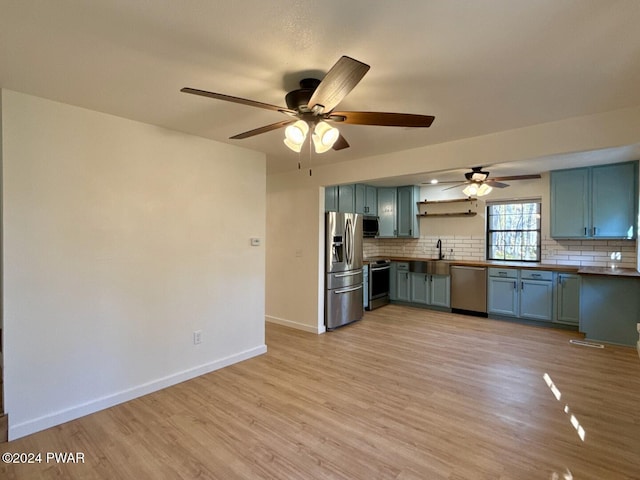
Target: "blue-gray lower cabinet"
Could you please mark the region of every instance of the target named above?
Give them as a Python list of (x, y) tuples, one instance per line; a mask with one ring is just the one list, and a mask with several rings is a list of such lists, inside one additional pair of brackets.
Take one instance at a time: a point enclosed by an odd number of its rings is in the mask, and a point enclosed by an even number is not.
[(414, 304), (434, 306), (450, 308), (450, 275), (439, 275), (411, 272), (409, 275), (409, 302)]
[(635, 346), (638, 339), (637, 324), (640, 320), (640, 278), (621, 277), (598, 275), (581, 275), (580, 312), (580, 331), (586, 334), (586, 339), (624, 345)]
[(581, 279), (580, 275), (569, 273), (561, 273), (556, 273), (554, 282), (556, 290), (555, 297), (555, 313), (554, 322), (571, 325), (578, 325), (580, 317), (580, 293)]
[[(390, 267), (390, 281), (389, 292), (390, 300), (397, 300), (397, 262), (391, 262)], [(408, 264), (407, 267), (408, 270)]]
[(518, 316), (518, 270), (514, 269), (503, 269), (489, 268), (488, 276), (487, 301), (488, 314), (493, 314), (516, 317)]
[(450, 288), (451, 279), (450, 275), (431, 275), (430, 284), (430, 305), (450, 308), (451, 303), (450, 300)]
[(400, 262), (396, 266), (396, 300), (406, 302), (410, 302), (411, 295), (410, 288), (410, 276), (409, 267), (408, 263)]
[(366, 263), (363, 267), (363, 309), (367, 309), (369, 305), (369, 265)]
[(549, 322), (553, 321), (553, 272), (548, 271), (489, 268), (488, 279), (488, 313), (497, 315), (531, 320)]
[(542, 321), (552, 321), (553, 317), (553, 273), (549, 271), (540, 271), (522, 270), (520, 273), (520, 285), (519, 314), (520, 318)]

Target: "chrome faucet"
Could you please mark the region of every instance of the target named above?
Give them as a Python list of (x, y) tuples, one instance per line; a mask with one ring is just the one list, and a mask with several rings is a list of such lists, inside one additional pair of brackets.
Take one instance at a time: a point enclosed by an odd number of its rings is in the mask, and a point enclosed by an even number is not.
[(438, 239), (436, 246), (436, 249), (437, 247), (439, 251), (438, 256), (438, 260), (440, 260), (444, 259), (444, 256), (442, 252), (442, 244), (441, 239)]

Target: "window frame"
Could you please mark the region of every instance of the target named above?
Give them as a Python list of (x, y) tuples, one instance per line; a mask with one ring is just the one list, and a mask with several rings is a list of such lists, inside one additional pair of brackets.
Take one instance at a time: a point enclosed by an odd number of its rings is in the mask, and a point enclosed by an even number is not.
[[(519, 263), (541, 263), (542, 255), (542, 199), (537, 197), (535, 198), (515, 199), (511, 199), (492, 201), (486, 201), (485, 249), (485, 257), (487, 261), (495, 261)], [(490, 228), (490, 217), (495, 216), (490, 214), (491, 207), (498, 205), (507, 205), (528, 204), (531, 203), (538, 203), (538, 214), (540, 217), (537, 223), (538, 229), (522, 229), (494, 230)], [(532, 260), (522, 258), (522, 251), (519, 259), (496, 258), (491, 258), (490, 254), (492, 245), (490, 242), (491, 234), (495, 232), (516, 232), (523, 236), (529, 232), (537, 232), (536, 259)]]

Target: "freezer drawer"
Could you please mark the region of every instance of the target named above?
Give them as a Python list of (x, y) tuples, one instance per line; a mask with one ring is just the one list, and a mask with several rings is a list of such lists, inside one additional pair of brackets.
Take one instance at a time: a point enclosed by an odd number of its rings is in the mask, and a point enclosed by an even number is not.
[(363, 315), (363, 284), (361, 284), (326, 291), (325, 306), (326, 329), (330, 330), (346, 324), (360, 320)]
[(451, 308), (456, 309), (482, 313), (487, 313), (487, 269), (483, 267), (450, 266), (451, 280)]

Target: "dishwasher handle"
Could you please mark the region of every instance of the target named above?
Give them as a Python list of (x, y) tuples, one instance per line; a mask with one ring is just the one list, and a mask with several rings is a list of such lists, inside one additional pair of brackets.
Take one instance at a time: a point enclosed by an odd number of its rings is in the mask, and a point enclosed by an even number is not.
[(483, 271), (486, 270), (486, 267), (481, 267), (461, 266), (451, 266), (450, 269), (469, 270)]

